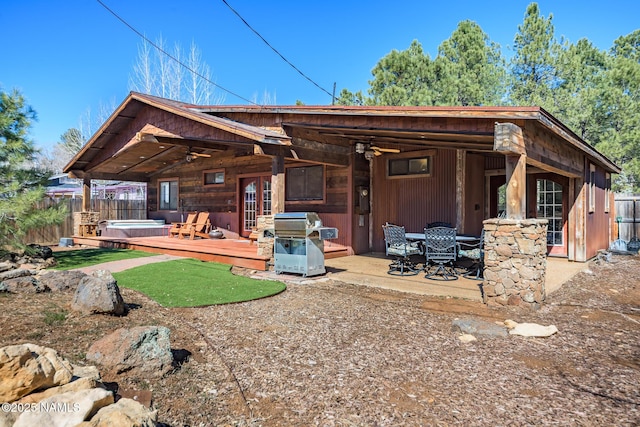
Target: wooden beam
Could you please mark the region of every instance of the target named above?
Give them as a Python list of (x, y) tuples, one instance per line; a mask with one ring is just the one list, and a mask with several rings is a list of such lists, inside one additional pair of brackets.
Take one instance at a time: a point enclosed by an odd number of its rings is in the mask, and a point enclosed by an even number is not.
[(347, 155), (336, 153), (329, 153), (309, 148), (289, 146), (288, 147), (258, 144), (254, 144), (254, 155), (277, 156), (282, 156), (287, 159), (306, 162), (311, 162), (317, 164), (322, 164), (336, 166), (349, 166), (349, 156)]
[(522, 155), (527, 153), (524, 140), (522, 129), (518, 126), (512, 123), (496, 123), (494, 133), (494, 151)]
[(510, 219), (526, 219), (526, 155), (506, 155), (506, 181), (507, 185), (506, 192), (506, 216)]
[(292, 142), (293, 148), (305, 148), (313, 150), (344, 155), (348, 156), (353, 150), (353, 147), (350, 145), (347, 146), (343, 145), (329, 144), (320, 142), (298, 137), (293, 137)]
[(284, 156), (274, 156), (272, 159), (272, 175), (271, 179), (272, 213), (281, 213), (285, 212), (285, 177)]
[(83, 179), (83, 183), (82, 192), (83, 196), (82, 203), (82, 212), (86, 212), (90, 211), (91, 205), (91, 177), (85, 176)]

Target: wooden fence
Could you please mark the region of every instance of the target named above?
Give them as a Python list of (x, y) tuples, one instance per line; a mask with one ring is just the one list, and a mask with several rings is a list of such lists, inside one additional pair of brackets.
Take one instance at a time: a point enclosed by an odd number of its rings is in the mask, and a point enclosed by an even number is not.
[(616, 218), (619, 222), (619, 238), (628, 242), (633, 238), (640, 238), (640, 196), (629, 196), (615, 195), (615, 206)]
[[(64, 199), (55, 201), (46, 199), (37, 204), (37, 209), (45, 209), (50, 206), (57, 204), (61, 204), (67, 207), (67, 215), (62, 223), (56, 226), (52, 226), (31, 230), (27, 235), (24, 242), (28, 244), (35, 243), (45, 245), (58, 244), (61, 237), (71, 237), (74, 233), (73, 217), (75, 212), (82, 212), (82, 199)], [(91, 210), (96, 211), (100, 213), (100, 220), (113, 219), (117, 220), (128, 219), (147, 219), (146, 200), (91, 200)]]

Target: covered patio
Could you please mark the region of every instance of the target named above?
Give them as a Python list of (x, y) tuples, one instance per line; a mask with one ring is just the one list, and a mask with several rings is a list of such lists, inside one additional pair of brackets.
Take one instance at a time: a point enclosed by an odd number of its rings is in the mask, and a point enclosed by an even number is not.
[[(330, 280), (403, 292), (449, 298), (457, 298), (479, 302), (483, 301), (482, 288), (483, 282), (459, 276), (458, 280), (445, 282), (425, 278), (423, 273), (413, 276), (392, 276), (387, 274), (390, 259), (382, 253), (374, 253), (347, 256), (347, 247), (329, 241), (325, 242), (325, 264), (328, 274), (306, 278), (299, 275), (287, 274), (277, 274), (269, 270), (270, 257), (258, 254), (257, 245), (245, 239), (204, 239), (190, 240), (156, 236), (152, 237), (118, 238), (94, 237), (74, 237), (75, 244), (95, 247), (136, 249), (147, 252), (196, 258), (205, 261), (218, 262), (240, 267), (257, 270), (255, 275), (261, 278), (285, 281), (296, 281), (301, 282), (323, 280)], [(573, 262), (560, 258), (548, 258), (547, 263), (547, 272), (545, 286), (547, 293), (554, 291), (576, 274), (586, 268), (586, 264)]]

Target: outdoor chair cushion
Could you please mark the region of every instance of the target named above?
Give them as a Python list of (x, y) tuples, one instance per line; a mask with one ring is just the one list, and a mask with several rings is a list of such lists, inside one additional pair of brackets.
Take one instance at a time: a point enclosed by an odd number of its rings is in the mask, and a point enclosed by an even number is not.
[(421, 253), (421, 249), (419, 247), (417, 242), (411, 242), (413, 243), (401, 244), (393, 244), (388, 247), (387, 252), (389, 254), (397, 256), (405, 256), (416, 255)]
[(480, 248), (474, 248), (472, 249), (461, 249), (458, 251), (458, 255), (462, 257), (465, 257), (470, 259), (479, 260), (481, 256), (481, 252)]

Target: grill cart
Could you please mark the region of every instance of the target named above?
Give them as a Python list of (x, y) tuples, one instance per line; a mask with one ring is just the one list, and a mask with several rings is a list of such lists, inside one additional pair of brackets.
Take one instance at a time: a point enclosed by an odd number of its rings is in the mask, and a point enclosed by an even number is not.
[(286, 272), (302, 274), (304, 277), (322, 274), (326, 272), (324, 264), (324, 240), (338, 238), (338, 228), (324, 227), (316, 212), (291, 212), (274, 214), (274, 250), (275, 272), (279, 273)]

